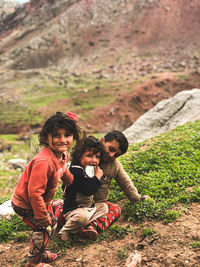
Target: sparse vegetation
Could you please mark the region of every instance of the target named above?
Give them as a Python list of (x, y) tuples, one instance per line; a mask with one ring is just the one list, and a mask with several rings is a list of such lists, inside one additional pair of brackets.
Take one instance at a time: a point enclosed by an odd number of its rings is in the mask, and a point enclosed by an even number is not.
[(120, 259), (122, 261), (127, 259), (129, 255), (129, 251), (128, 248), (124, 247), (118, 251), (118, 256)]
[(124, 238), (128, 233), (133, 232), (133, 230), (131, 226), (129, 226), (123, 227), (117, 224), (113, 224), (115, 225), (112, 225), (109, 229), (110, 234), (115, 238)]
[[(66, 100), (67, 102), (67, 109), (71, 111), (75, 109), (82, 109), (84, 114), (84, 118), (90, 117), (88, 112), (97, 107), (103, 106), (109, 103), (115, 99), (115, 85), (112, 85), (113, 82), (118, 82), (117, 80), (113, 81), (111, 79), (103, 78), (99, 79), (95, 76), (83, 74), (77, 77), (72, 75), (61, 74), (56, 72), (43, 76), (35, 77), (35, 73), (26, 77), (24, 76), (9, 82), (9, 88), (7, 88), (6, 96), (3, 96), (0, 109), (0, 119), (1, 123), (6, 123), (6, 125), (24, 125), (22, 126), (40, 124), (43, 122), (45, 115), (40, 112), (41, 108), (46, 108), (57, 103), (59, 100), (59, 110), (65, 112), (66, 110)], [(15, 95), (19, 96), (13, 96), (13, 90), (15, 90)], [(82, 111), (79, 117), (82, 118)], [(99, 94), (99, 89), (102, 92)], [(7, 87), (7, 80), (5, 85)], [(96, 100), (98, 96), (98, 102)]]
[(144, 228), (143, 232), (143, 236), (145, 239), (145, 237), (154, 235), (156, 232), (153, 228)]
[(194, 241), (192, 245), (193, 248), (198, 248), (196, 249), (200, 248), (200, 241), (196, 241), (198, 242)]
[(180, 215), (181, 217), (181, 213), (178, 211), (170, 210), (166, 212), (164, 221), (162, 221), (166, 224), (170, 223), (171, 222), (176, 221), (176, 220)]

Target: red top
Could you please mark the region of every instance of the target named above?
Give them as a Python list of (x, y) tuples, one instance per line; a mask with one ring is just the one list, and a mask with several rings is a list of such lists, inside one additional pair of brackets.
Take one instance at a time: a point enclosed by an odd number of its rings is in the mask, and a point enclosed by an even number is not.
[(69, 158), (68, 153), (65, 153), (65, 159), (63, 162), (59, 162), (59, 161), (49, 147), (46, 147), (40, 152), (30, 161), (21, 177), (19, 182), (15, 189), (14, 193), (12, 197), (12, 202), (17, 206), (26, 209), (32, 209), (34, 213), (34, 217), (37, 219), (43, 219), (49, 215), (46, 208), (55, 195), (60, 180), (61, 178), (64, 184), (69, 185), (73, 182), (73, 176), (70, 172), (67, 167), (67, 163)]

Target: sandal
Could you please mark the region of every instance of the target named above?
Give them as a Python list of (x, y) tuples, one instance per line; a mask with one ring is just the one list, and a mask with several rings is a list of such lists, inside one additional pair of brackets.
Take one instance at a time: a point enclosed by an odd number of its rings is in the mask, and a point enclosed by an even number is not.
[[(45, 263), (41, 262), (39, 265), (39, 267), (53, 267), (53, 266), (47, 263)], [(26, 266), (33, 266), (37, 265), (38, 267), (38, 264), (34, 264), (29, 262), (27, 262)]]
[(48, 264), (42, 263), (43, 264), (39, 267), (51, 267), (53, 266)]
[[(57, 254), (56, 253), (52, 253), (49, 251), (45, 250), (42, 256), (42, 261), (45, 263), (49, 263), (53, 261), (57, 258)], [(42, 266), (43, 267), (43, 264)], [(45, 267), (45, 264), (44, 266)]]

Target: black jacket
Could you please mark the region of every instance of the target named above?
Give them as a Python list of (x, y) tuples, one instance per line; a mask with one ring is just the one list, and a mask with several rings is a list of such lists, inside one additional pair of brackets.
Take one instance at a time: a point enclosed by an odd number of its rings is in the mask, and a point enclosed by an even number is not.
[(94, 193), (98, 190), (101, 185), (101, 183), (97, 177), (95, 176), (91, 178), (87, 176), (83, 167), (75, 165), (71, 165), (69, 169), (70, 171), (74, 176), (74, 182), (68, 187), (63, 186), (63, 190), (65, 190), (65, 196), (63, 210), (63, 214), (64, 214), (79, 207), (90, 207), (94, 206), (94, 202), (93, 197)]

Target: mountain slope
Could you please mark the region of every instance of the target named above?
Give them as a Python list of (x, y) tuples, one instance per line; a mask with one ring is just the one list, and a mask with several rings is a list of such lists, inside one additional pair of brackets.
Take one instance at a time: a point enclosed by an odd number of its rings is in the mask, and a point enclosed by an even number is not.
[(179, 0), (175, 1), (169, 0), (145, 0), (141, 1), (131, 0), (61, 0), (57, 1), (51, 0), (32, 0), (31, 2), (23, 6), (14, 14), (6, 19), (3, 23), (0, 29), (1, 49), (1, 61), (3, 65), (18, 69), (36, 68), (54, 66), (69, 69), (75, 69), (78, 65), (87, 69), (86, 63), (94, 67), (99, 62), (106, 64), (111, 64), (113, 60), (117, 63), (116, 52), (122, 57), (131, 59), (133, 55), (147, 52), (151, 53), (167, 51), (170, 53), (178, 53), (179, 49), (191, 50), (197, 48), (200, 40), (200, 22), (199, 18), (200, 10), (200, 4), (198, 0), (186, 1)]
[(25, 127), (37, 128), (46, 117), (58, 110), (62, 111), (71, 110), (79, 116), (81, 124), (85, 126), (87, 130), (102, 132), (115, 128), (123, 130), (131, 125), (137, 118), (163, 99), (170, 97), (182, 90), (188, 90), (194, 88), (200, 88), (199, 76), (200, 10), (200, 2), (196, 0), (106, 0), (31, 0), (29, 3), (22, 5), (13, 13), (0, 23), (0, 75), (1, 79), (0, 92), (1, 99), (0, 114), (1, 133), (19, 132)]

